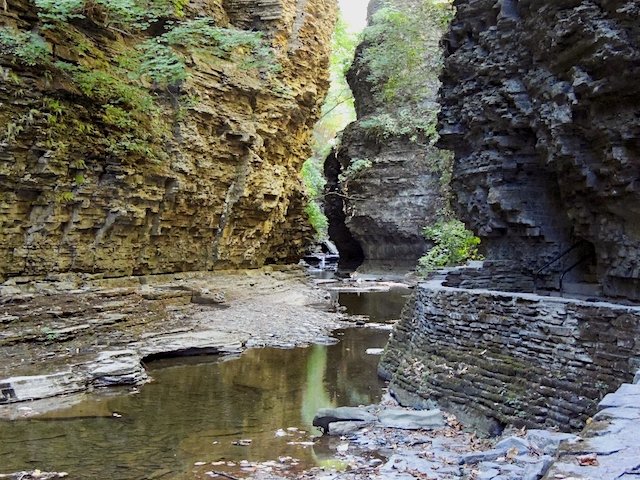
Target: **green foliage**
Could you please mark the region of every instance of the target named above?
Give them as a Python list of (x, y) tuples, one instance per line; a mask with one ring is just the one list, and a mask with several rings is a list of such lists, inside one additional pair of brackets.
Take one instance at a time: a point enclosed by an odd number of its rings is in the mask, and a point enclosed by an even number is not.
[(480, 239), (474, 235), (472, 231), (467, 230), (464, 224), (458, 220), (448, 220), (446, 221), (440, 221), (433, 225), (425, 228), (423, 232), (425, 238), (434, 242), (435, 244), (419, 261), (418, 269), (421, 274), (427, 274), (441, 268), (452, 266), (460, 265), (470, 260), (480, 259), (481, 257), (478, 251), (478, 246), (480, 243)]
[(273, 53), (260, 32), (252, 32), (231, 28), (216, 27), (211, 18), (203, 17), (176, 23), (169, 23), (169, 30), (162, 35), (149, 40), (140, 45), (139, 49), (141, 56), (137, 72), (142, 76), (147, 76), (154, 81), (162, 85), (170, 85), (178, 83), (186, 79), (187, 75), (183, 51), (196, 52), (226, 59), (234, 58), (244, 69), (255, 69), (263, 71), (276, 71), (279, 67), (274, 60)]
[(357, 41), (357, 36), (349, 32), (345, 21), (339, 17), (332, 40), (332, 52), (330, 62), (330, 87), (321, 112), (321, 117), (314, 127), (312, 148), (313, 152), (312, 156), (305, 162), (301, 173), (309, 196), (309, 203), (305, 210), (320, 239), (326, 238), (328, 222), (322, 210), (321, 203), (321, 198), (325, 183), (323, 172), (324, 162), (336, 142), (336, 136), (349, 123), (355, 120), (354, 98), (345, 78), (345, 74), (352, 61)]
[(395, 111), (387, 112), (380, 112), (366, 117), (359, 123), (360, 127), (367, 131), (369, 137), (381, 140), (396, 136), (404, 136), (408, 138), (412, 141), (417, 141), (419, 132), (428, 138), (435, 138), (437, 135), (436, 124), (438, 107), (433, 104), (431, 109), (421, 112), (421, 116), (416, 117), (412, 108), (408, 107), (404, 107)]
[(320, 205), (315, 201), (310, 201), (305, 208), (305, 212), (307, 215), (310, 223), (314, 229), (316, 233), (316, 237), (320, 240), (326, 238), (328, 234), (328, 220), (323, 211)]
[(153, 23), (162, 18), (181, 18), (184, 14), (184, 7), (188, 4), (188, 0), (35, 0), (39, 17), (47, 24), (67, 23), (76, 19), (88, 18), (98, 24), (127, 33), (148, 28)]
[(397, 0), (387, 0), (384, 6), (373, 15), (371, 23), (363, 32), (363, 47), (360, 60), (367, 74), (378, 111), (362, 121), (362, 125), (374, 139), (381, 140), (391, 136), (405, 136), (413, 141), (433, 141), (436, 136), (435, 124), (438, 107), (434, 102), (439, 83), (438, 78), (442, 65), (442, 56), (439, 44), (442, 35), (452, 17), (453, 12), (450, 3), (436, 0), (423, 0), (415, 6), (409, 6)]
[(346, 169), (339, 175), (339, 179), (341, 183), (346, 183), (358, 177), (364, 172), (373, 166), (371, 160), (367, 159), (357, 158), (353, 158), (350, 163), (347, 169)]
[(74, 201), (75, 197), (73, 192), (69, 191), (65, 191), (58, 193), (56, 196), (56, 201), (59, 203), (71, 203)]
[[(68, 75), (80, 92), (94, 104), (102, 106), (98, 111), (94, 110), (96, 116), (87, 123), (74, 118), (65, 118), (61, 124), (54, 115), (49, 116), (50, 128), (49, 132), (51, 145), (59, 146), (59, 140), (73, 134), (97, 136), (96, 143), (103, 145), (106, 153), (127, 159), (143, 158), (157, 161), (165, 159), (167, 155), (162, 146), (162, 142), (170, 132), (167, 122), (163, 119), (162, 112), (151, 93), (146, 89), (131, 83), (122, 70), (115, 68), (110, 70), (90, 69), (73, 65), (63, 62), (58, 62), (54, 65)], [(49, 102), (48, 111), (55, 110), (56, 103)], [(96, 125), (104, 127), (98, 132)]]
[(21, 32), (11, 27), (4, 27), (3, 25), (0, 29), (0, 54), (6, 54), (14, 56), (19, 62), (29, 66), (34, 66), (38, 64), (48, 63), (51, 58), (50, 47), (43, 38), (36, 33), (32, 32)]

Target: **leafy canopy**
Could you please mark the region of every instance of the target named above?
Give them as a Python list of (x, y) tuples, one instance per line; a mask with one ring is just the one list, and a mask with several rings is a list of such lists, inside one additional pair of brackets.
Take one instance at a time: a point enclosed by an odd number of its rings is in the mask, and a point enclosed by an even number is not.
[(438, 106), (435, 99), (439, 84), (438, 77), (442, 67), (442, 54), (439, 42), (453, 15), (453, 11), (450, 2), (437, 0), (423, 0), (415, 5), (408, 5), (397, 0), (387, 0), (382, 8), (373, 15), (370, 24), (363, 32), (363, 47), (360, 60), (367, 73), (367, 79), (378, 107), (377, 112), (362, 120), (361, 126), (369, 131), (371, 137), (381, 139), (393, 136), (405, 136), (415, 141), (421, 139), (436, 139), (435, 125)]

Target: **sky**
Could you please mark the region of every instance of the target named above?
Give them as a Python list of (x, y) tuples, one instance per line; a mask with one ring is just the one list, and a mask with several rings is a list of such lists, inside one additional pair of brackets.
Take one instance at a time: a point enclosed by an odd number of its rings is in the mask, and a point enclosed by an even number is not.
[(347, 22), (354, 31), (360, 31), (364, 28), (366, 21), (366, 15), (368, 0), (339, 0), (339, 5), (346, 22)]

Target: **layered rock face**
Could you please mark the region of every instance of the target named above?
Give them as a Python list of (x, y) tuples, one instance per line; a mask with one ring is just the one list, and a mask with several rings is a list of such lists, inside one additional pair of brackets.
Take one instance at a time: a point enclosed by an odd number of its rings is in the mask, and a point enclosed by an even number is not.
[(532, 274), (564, 251), (582, 240), (581, 246), (547, 269), (560, 274), (576, 263), (577, 280), (599, 281), (606, 295), (640, 299), (640, 182), (640, 84), (636, 81), (640, 73), (640, 5), (637, 1), (615, 0), (599, 2), (588, 0), (460, 0), (453, 2), (458, 10), (447, 39), (447, 56), (441, 92), (440, 145), (455, 152), (453, 191), (457, 194), (457, 212), (482, 239), (489, 259), (509, 261), (512, 271)]
[[(113, 276), (208, 269), (217, 267), (258, 266), (266, 262), (297, 260), (312, 235), (304, 210), (305, 199), (298, 173), (309, 152), (307, 141), (328, 85), (326, 70), (336, 9), (335, 0), (274, 0), (257, 2), (238, 0), (191, 0), (180, 23), (206, 15), (215, 20), (215, 26), (239, 33), (261, 32), (263, 44), (270, 52), (271, 71), (235, 62), (233, 56), (222, 57), (204, 48), (185, 53), (188, 77), (178, 86), (162, 87), (146, 78), (121, 84), (121, 73), (142, 43), (163, 34), (167, 19), (160, 19), (144, 31), (124, 32), (84, 18), (67, 22), (64, 28), (43, 29), (34, 4), (24, 0), (9, 1), (0, 12), (0, 26), (15, 33), (33, 32), (44, 38), (49, 59), (32, 67), (0, 47), (0, 127), (0, 277), (72, 271), (98, 273)], [(247, 55), (242, 46), (227, 46), (235, 56)], [(154, 112), (138, 117), (135, 109)], [(140, 124), (131, 127), (132, 116)]]
[[(409, 135), (386, 131), (382, 135), (366, 125), (373, 117), (394, 116), (405, 106), (402, 98), (393, 102), (384, 100), (374, 93), (383, 87), (372, 82), (369, 67), (362, 59), (369, 46), (366, 41), (357, 48), (355, 59), (346, 77), (354, 95), (358, 120), (347, 127), (342, 134), (341, 147), (326, 162), (327, 191), (326, 212), (330, 222), (329, 233), (341, 253), (341, 263), (351, 266), (364, 259), (363, 270), (392, 266), (412, 268), (427, 249), (427, 243), (422, 234), (423, 227), (434, 222), (444, 206), (439, 173), (436, 166), (442, 152), (429, 145), (429, 140), (423, 137), (411, 139)], [(407, 9), (420, 3), (415, 1), (399, 2), (392, 2), (398, 9)], [(369, 7), (370, 17), (382, 6), (382, 2), (370, 2)]]

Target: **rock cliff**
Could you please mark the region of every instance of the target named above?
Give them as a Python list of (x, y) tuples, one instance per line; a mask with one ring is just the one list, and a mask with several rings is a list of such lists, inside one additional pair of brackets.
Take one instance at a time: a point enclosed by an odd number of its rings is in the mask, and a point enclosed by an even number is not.
[[(307, 140), (327, 88), (328, 51), (337, 9), (334, 0), (196, 0), (166, 3), (177, 7), (172, 13), (161, 12), (130, 29), (114, 22), (115, 16), (133, 13), (111, 11), (118, 2), (87, 4), (77, 16), (47, 24), (32, 1), (8, 0), (0, 15), (0, 277), (74, 271), (113, 276), (209, 269), (221, 266), (257, 266), (267, 262), (296, 260), (312, 235), (304, 210), (304, 195), (298, 172), (309, 152)], [(172, 74), (171, 81), (162, 82), (161, 74)], [(141, 66), (145, 73), (136, 75)]]
[[(417, 70), (422, 69), (416, 90), (427, 93), (428, 98), (421, 97), (419, 101), (399, 87), (393, 94), (384, 93), (386, 86), (396, 81), (390, 77), (398, 72), (384, 72), (379, 65), (374, 64), (381, 49), (389, 51), (393, 48), (393, 35), (402, 35), (401, 29), (384, 17), (378, 19), (375, 15), (384, 5), (380, 2), (369, 2), (369, 25), (379, 30), (374, 34), (365, 32), (365, 39), (356, 52), (355, 59), (346, 77), (355, 97), (357, 119), (342, 132), (341, 147), (326, 160), (327, 191), (326, 212), (330, 222), (329, 232), (341, 253), (341, 264), (352, 266), (364, 260), (363, 269), (377, 269), (388, 266), (401, 266), (412, 268), (427, 249), (427, 243), (422, 234), (423, 227), (435, 221), (445, 204), (440, 183), (439, 163), (443, 154), (430, 144), (430, 137), (410, 122), (421, 116), (417, 106), (427, 104), (434, 113), (438, 109), (434, 102), (437, 86), (432, 83), (437, 71), (423, 73), (428, 68), (421, 60), (403, 75), (414, 77)], [(413, 15), (421, 2), (397, 0), (389, 4), (403, 15), (403, 22)], [(441, 32), (433, 33), (433, 25), (426, 25), (418, 38), (409, 41), (425, 41), (422, 35), (428, 36), (429, 45), (436, 46)], [(388, 27), (379, 27), (385, 22), (389, 22)]]
[(503, 261), (513, 273), (533, 274), (575, 244), (576, 248), (546, 269), (556, 289), (559, 275), (573, 267), (574, 281), (600, 283), (605, 295), (640, 299), (640, 182), (640, 84), (636, 81), (640, 72), (640, 3), (626, 0), (456, 0), (457, 13), (446, 40), (446, 59), (441, 88), (440, 146), (455, 151), (453, 190), (456, 194), (458, 213), (482, 239), (488, 258)]

